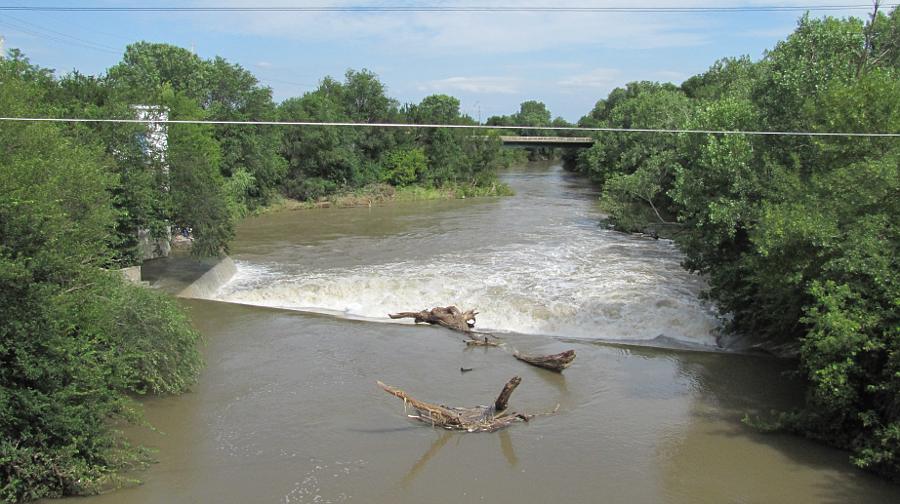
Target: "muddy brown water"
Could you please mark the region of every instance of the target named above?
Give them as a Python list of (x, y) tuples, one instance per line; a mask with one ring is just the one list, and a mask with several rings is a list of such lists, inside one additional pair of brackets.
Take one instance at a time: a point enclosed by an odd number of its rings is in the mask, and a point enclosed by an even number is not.
[[(797, 385), (786, 376), (786, 362), (716, 348), (716, 313), (696, 299), (703, 281), (680, 271), (678, 253), (669, 243), (617, 234), (598, 228), (594, 194), (555, 165), (522, 167), (503, 175), (518, 192), (513, 198), (414, 203), (374, 208), (289, 212), (250, 219), (241, 225), (233, 251), (239, 273), (209, 300), (184, 300), (205, 340), (206, 369), (192, 393), (144, 401), (146, 417), (157, 430), (132, 429), (132, 438), (157, 450), (158, 463), (138, 474), (143, 485), (77, 501), (87, 503), (275, 502), (456, 503), (462, 502), (785, 503), (900, 502), (900, 487), (853, 469), (848, 454), (793, 436), (760, 434), (740, 423), (743, 415), (789, 407), (802, 399)], [(510, 401), (515, 410), (533, 413), (559, 408), (558, 413), (490, 435), (447, 432), (407, 420), (402, 403), (376, 387), (378, 379), (425, 400), (463, 407), (489, 403), (514, 374), (524, 379)], [(503, 335), (506, 349), (467, 348), (458, 335), (444, 329), (383, 322), (385, 312), (452, 303), (480, 308), (479, 323)], [(508, 353), (513, 349), (549, 354), (574, 347), (579, 357), (563, 375), (523, 365)]]

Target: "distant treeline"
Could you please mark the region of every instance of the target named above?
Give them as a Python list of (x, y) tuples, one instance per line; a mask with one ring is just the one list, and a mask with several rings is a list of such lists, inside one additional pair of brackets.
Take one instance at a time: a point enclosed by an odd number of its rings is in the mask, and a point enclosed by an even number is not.
[[(137, 229), (162, 237), (170, 226), (193, 229), (195, 254), (210, 255), (226, 249), (233, 232), (233, 220), (282, 196), (310, 201), (333, 193), (379, 184), (453, 189), (460, 195), (486, 194), (497, 191), (496, 169), (509, 163), (514, 156), (501, 146), (497, 133), (454, 129), (408, 129), (171, 124), (166, 127), (168, 146), (164, 155), (147, 156), (146, 125), (84, 123), (58, 127), (72, 142), (92, 146), (117, 175), (115, 205), (118, 210), (117, 260), (123, 264), (136, 262)], [(51, 71), (33, 65), (15, 49), (3, 63), (4, 84), (13, 81), (28, 88), (28, 100), (18, 100), (6, 111), (21, 116), (135, 119), (137, 104), (165, 111), (169, 119), (444, 124), (476, 124), (473, 119), (460, 113), (460, 100), (446, 95), (430, 95), (417, 104), (401, 105), (386, 94), (385, 86), (369, 70), (347, 71), (342, 82), (326, 76), (315, 91), (275, 104), (269, 87), (263, 86), (252, 73), (221, 58), (203, 59), (188, 50), (171, 45), (140, 42), (128, 46), (122, 60), (99, 77), (74, 72), (55, 78)], [(7, 123), (4, 128), (26, 128)]]
[[(730, 328), (773, 350), (799, 356), (799, 370), (809, 383), (806, 404), (769, 422), (767, 426), (795, 431), (852, 450), (855, 465), (896, 477), (900, 476), (900, 226), (900, 138), (764, 136), (687, 134), (603, 134), (591, 149), (566, 153), (567, 166), (590, 177), (602, 186), (602, 204), (616, 228), (628, 231), (645, 231), (673, 237), (686, 255), (685, 266), (709, 278), (708, 296), (727, 314)], [(578, 122), (581, 127), (601, 127), (820, 132), (900, 133), (900, 10), (869, 19), (801, 18), (795, 31), (756, 63), (745, 57), (718, 61), (705, 73), (689, 78), (681, 86), (638, 81), (613, 91)]]

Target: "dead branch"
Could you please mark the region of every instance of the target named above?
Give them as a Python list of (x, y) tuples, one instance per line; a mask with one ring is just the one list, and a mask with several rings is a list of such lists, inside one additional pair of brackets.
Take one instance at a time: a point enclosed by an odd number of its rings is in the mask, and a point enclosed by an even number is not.
[(524, 354), (515, 351), (514, 356), (517, 359), (532, 365), (557, 372), (561, 372), (570, 365), (576, 356), (574, 349), (556, 354), (543, 356)]
[(476, 346), (495, 347), (499, 347), (500, 343), (494, 341), (490, 341), (486, 336), (482, 339), (477, 339), (474, 335), (470, 335), (470, 339), (464, 340), (467, 346)]
[(402, 399), (405, 404), (409, 404), (416, 410), (416, 414), (408, 417), (425, 423), (451, 430), (461, 430), (469, 432), (492, 432), (507, 427), (512, 424), (521, 421), (527, 421), (536, 416), (507, 411), (508, 403), (512, 393), (521, 382), (521, 378), (516, 376), (508, 381), (493, 404), (489, 406), (479, 406), (468, 408), (452, 408), (415, 399), (402, 390), (385, 384), (379, 381), (378, 385), (388, 393)]
[(511, 395), (521, 382), (521, 377), (515, 376), (507, 382), (496, 399), (494, 405), (495, 412), (504, 412), (507, 408), (509, 399)]
[(478, 312), (474, 309), (463, 312), (455, 306), (450, 306), (446, 307), (436, 307), (429, 310), (425, 310), (418, 312), (404, 312), (389, 314), (390, 319), (413, 318), (415, 323), (421, 323), (436, 324), (451, 329), (466, 333), (471, 332), (475, 325), (475, 318)]

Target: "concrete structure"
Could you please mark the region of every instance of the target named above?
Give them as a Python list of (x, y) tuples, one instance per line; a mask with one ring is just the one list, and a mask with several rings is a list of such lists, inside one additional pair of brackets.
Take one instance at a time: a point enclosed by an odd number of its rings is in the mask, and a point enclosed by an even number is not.
[(537, 136), (501, 136), (500, 139), (505, 146), (544, 147), (558, 147), (581, 148), (591, 147), (596, 141), (590, 137), (559, 137)]
[(120, 269), (119, 271), (127, 281), (138, 285), (142, 284), (141, 266), (137, 265)]
[[(135, 117), (142, 121), (148, 121), (147, 128), (143, 134), (136, 135), (136, 139), (145, 157), (145, 162), (149, 165), (159, 167), (163, 174), (163, 184), (160, 190), (166, 193), (169, 189), (167, 155), (168, 141), (166, 123), (157, 121), (167, 121), (169, 116), (168, 109), (164, 107), (148, 105), (134, 105)], [(168, 256), (171, 251), (171, 231), (167, 230), (166, 235), (156, 239), (150, 236), (149, 230), (142, 229), (138, 231), (138, 247), (141, 258), (145, 260)]]
[(148, 121), (146, 131), (143, 135), (139, 135), (137, 140), (146, 158), (148, 163), (154, 163), (159, 165), (165, 174), (168, 174), (167, 155), (168, 140), (167, 133), (167, 126), (165, 122), (152, 122), (155, 121), (167, 121), (169, 116), (167, 108), (158, 106), (144, 105), (135, 105), (131, 107), (135, 112), (135, 118), (142, 121)]
[(177, 294), (178, 297), (189, 298), (210, 299), (220, 287), (227, 283), (237, 272), (236, 266), (231, 258), (227, 256), (210, 269), (190, 285)]

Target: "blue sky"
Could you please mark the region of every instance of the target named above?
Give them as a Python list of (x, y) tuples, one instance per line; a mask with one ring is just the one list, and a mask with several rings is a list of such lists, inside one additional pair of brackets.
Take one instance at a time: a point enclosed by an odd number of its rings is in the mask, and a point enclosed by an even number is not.
[[(221, 56), (248, 69), (273, 90), (277, 102), (313, 89), (324, 75), (341, 77), (347, 68), (368, 68), (378, 74), (392, 96), (402, 102), (417, 102), (431, 93), (448, 93), (461, 99), (463, 112), (475, 117), (515, 113), (520, 102), (534, 98), (545, 102), (554, 115), (573, 121), (586, 113), (613, 88), (638, 79), (677, 82), (704, 70), (721, 57), (748, 55), (755, 59), (792, 31), (801, 12), (702, 14), (540, 13), (247, 13), (80, 13), (0, 12), (0, 34), (6, 37), (6, 48), (19, 47), (37, 64), (65, 73), (73, 69), (96, 75), (119, 61), (126, 44), (140, 40), (169, 43), (194, 49), (201, 57)], [(175, 5), (179, 6), (314, 5), (483, 5), (662, 6), (829, 5), (866, 4), (869, 0), (694, 0), (682, 1), (660, 0), (547, 0), (389, 1), (280, 0), (128, 1), (0, 0), (0, 5)], [(830, 13), (837, 16), (867, 14), (859, 10)]]

